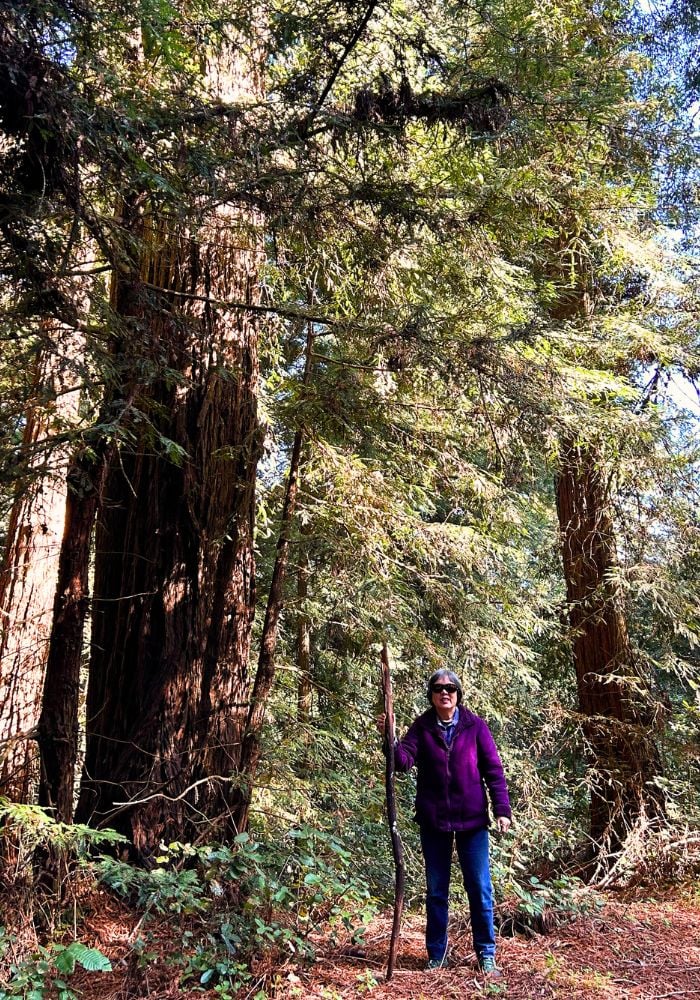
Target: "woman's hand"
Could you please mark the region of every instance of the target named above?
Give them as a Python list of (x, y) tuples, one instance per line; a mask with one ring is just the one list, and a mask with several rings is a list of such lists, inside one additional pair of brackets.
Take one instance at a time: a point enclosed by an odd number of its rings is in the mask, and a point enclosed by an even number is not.
[(499, 833), (503, 834), (507, 833), (511, 825), (511, 819), (505, 816), (501, 816), (496, 818), (496, 827)]
[(386, 715), (387, 714), (383, 713), (376, 718), (376, 725), (379, 732), (382, 737), (385, 735)]

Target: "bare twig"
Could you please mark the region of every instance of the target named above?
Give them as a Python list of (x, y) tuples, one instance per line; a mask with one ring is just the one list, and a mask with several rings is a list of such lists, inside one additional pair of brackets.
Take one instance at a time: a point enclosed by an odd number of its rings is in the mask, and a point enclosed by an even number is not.
[(395, 868), (395, 891), (393, 919), (386, 978), (388, 982), (393, 975), (400, 932), (401, 917), (403, 906), (405, 882), (405, 870), (403, 858), (403, 848), (397, 824), (394, 780), (395, 766), (394, 748), (395, 738), (395, 727), (390, 669), (387, 645), (385, 641), (381, 650), (382, 687), (385, 715), (386, 786), (387, 811)]
[(693, 994), (700, 994), (700, 989), (695, 989), (691, 990), (685, 990), (673, 991), (661, 994), (656, 994), (649, 998), (649, 1000), (664, 1000), (664, 998), (683, 996), (687, 996)]
[(211, 296), (163, 288), (150, 282), (142, 281), (143, 287), (158, 292), (167, 297), (205, 303), (212, 308), (234, 311), (239, 310), (246, 312), (260, 314), (274, 314), (286, 318), (303, 320), (328, 326), (338, 325), (338, 321), (321, 313), (315, 314), (307, 309), (290, 305), (259, 304), (240, 301), (218, 299)]

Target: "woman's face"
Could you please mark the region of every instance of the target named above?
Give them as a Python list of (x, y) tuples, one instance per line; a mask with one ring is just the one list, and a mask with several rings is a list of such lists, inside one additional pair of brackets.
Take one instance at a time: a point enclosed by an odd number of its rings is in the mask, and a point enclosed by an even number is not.
[[(436, 709), (442, 713), (452, 713), (456, 707), (458, 695), (456, 686), (451, 681), (447, 675), (440, 675), (433, 682), (431, 688), (431, 700)], [(446, 686), (453, 690), (445, 690)]]

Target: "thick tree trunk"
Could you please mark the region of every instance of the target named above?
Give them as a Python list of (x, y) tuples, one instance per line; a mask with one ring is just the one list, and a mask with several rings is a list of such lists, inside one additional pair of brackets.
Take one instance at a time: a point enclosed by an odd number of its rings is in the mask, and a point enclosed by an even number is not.
[(75, 387), (75, 361), (81, 347), (75, 330), (56, 319), (44, 321), (41, 340), (50, 345), (39, 359), (35, 381), (39, 400), (27, 414), (22, 447), (23, 466), (18, 495), (11, 511), (4, 559), (0, 575), (0, 793), (15, 801), (28, 802), (35, 798), (38, 778), (37, 732), (54, 603), (59, 556), (65, 515), (68, 447), (52, 445), (52, 438), (76, 422), (80, 392)]
[(584, 727), (591, 767), (591, 837), (598, 851), (609, 855), (618, 852), (632, 826), (642, 817), (653, 819), (663, 816), (663, 796), (653, 781), (662, 771), (653, 733), (653, 712), (649, 707), (649, 689), (637, 667), (629, 639), (617, 576), (618, 566), (615, 539), (604, 479), (594, 451), (569, 439), (562, 443), (556, 493), (580, 713), (585, 717)]
[(247, 311), (216, 308), (205, 299), (258, 303), (257, 266), (261, 249), (258, 226), (243, 227), (240, 213), (220, 209), (193, 233), (154, 233), (146, 219), (141, 239), (152, 244), (142, 274), (120, 282), (114, 297), (117, 310), (131, 330), (133, 359), (158, 370), (136, 405), (146, 416), (139, 427), (137, 448), (117, 455), (109, 470), (96, 538), (92, 660), (87, 709), (87, 750), (80, 815), (110, 822), (132, 837), (136, 848), (146, 856), (163, 840), (196, 838), (201, 820), (220, 824), (224, 832), (236, 832), (230, 808), (233, 775), (237, 774), (247, 707), (247, 670), (254, 603), (253, 519), (259, 440), (256, 400), (258, 363), (256, 325)]
[[(190, 222), (154, 215), (138, 196), (125, 205), (123, 224), (137, 250), (133, 267), (125, 266), (113, 289), (113, 304), (125, 327), (119, 356), (133, 400), (133, 448), (122, 447), (110, 465), (96, 531), (92, 651), (88, 692), (86, 757), (78, 817), (113, 825), (132, 838), (136, 849), (145, 859), (163, 842), (233, 835), (239, 830), (234, 809), (248, 703), (248, 665), (255, 598), (253, 537), (256, 475), (261, 439), (257, 413), (258, 360), (255, 309), (260, 300), (258, 268), (264, 253), (261, 218), (250, 208), (221, 203), (196, 207)], [(259, 100), (258, 52), (229, 40), (213, 57), (206, 53), (205, 80), (210, 94), (224, 104)], [(236, 147), (235, 123), (231, 125), (231, 149)]]

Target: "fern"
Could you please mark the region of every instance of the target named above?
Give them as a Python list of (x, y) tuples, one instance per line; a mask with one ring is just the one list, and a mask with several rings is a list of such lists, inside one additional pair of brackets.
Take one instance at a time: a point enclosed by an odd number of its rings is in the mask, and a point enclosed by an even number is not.
[(82, 967), (87, 972), (108, 972), (113, 970), (110, 960), (98, 949), (89, 947), (79, 941), (75, 941), (66, 947), (57, 952), (55, 959), (56, 968), (62, 973), (70, 975), (74, 971), (76, 964)]

